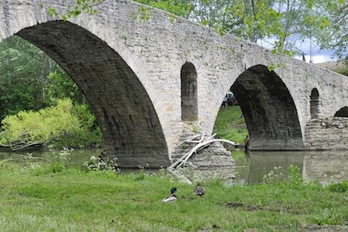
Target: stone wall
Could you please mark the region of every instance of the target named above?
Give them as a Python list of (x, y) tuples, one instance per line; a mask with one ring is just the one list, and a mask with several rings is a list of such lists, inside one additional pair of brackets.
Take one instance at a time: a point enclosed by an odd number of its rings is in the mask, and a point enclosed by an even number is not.
[(340, 117), (332, 117), (330, 118), (323, 118), (313, 119), (309, 121), (306, 127), (305, 137), (306, 139), (305, 146), (307, 150), (348, 150), (348, 118)]

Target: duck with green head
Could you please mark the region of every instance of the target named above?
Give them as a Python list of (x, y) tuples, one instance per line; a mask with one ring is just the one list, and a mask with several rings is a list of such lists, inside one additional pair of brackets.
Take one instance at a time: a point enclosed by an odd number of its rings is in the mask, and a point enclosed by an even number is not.
[(175, 202), (177, 199), (177, 198), (175, 194), (176, 190), (177, 191), (176, 187), (172, 187), (170, 193), (171, 191), (171, 195), (166, 197), (161, 201), (165, 203)]

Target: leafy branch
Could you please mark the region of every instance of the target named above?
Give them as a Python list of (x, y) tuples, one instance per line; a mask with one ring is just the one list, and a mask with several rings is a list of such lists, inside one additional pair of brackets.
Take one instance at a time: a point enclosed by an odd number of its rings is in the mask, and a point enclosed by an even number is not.
[(97, 13), (97, 10), (94, 8), (106, 0), (76, 0), (76, 4), (74, 5), (68, 6), (67, 11), (61, 14), (59, 13), (57, 9), (52, 6), (48, 8), (48, 14), (53, 17), (57, 17), (62, 19), (65, 21), (70, 18), (79, 16), (82, 12), (84, 12), (90, 15), (93, 15)]

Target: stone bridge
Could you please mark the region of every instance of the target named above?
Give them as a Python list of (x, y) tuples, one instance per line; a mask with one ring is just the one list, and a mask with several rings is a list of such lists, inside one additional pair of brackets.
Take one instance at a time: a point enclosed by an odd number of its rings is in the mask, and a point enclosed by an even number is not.
[[(110, 157), (117, 157), (120, 166), (127, 167), (149, 166), (153, 167), (168, 166), (171, 162), (176, 149), (185, 136), (200, 133), (211, 134), (219, 108), (226, 92), (231, 88), (239, 103), (245, 118), (250, 138), (250, 149), (256, 150), (348, 149), (348, 142), (345, 118), (348, 114), (346, 110), (348, 105), (348, 81), (346, 77), (285, 56), (275, 55), (268, 50), (230, 35), (221, 36), (211, 29), (164, 12), (126, 0), (107, 0), (98, 6), (96, 15), (91, 16), (86, 14), (64, 21), (52, 17), (47, 14), (48, 7), (52, 6), (61, 11), (65, 10), (70, 1), (56, 0), (1, 0), (0, 5), (0, 41), (14, 35), (18, 35), (40, 48), (59, 64), (79, 86), (94, 111), (103, 134), (106, 154)], [(276, 66), (271, 72), (268, 67)]]

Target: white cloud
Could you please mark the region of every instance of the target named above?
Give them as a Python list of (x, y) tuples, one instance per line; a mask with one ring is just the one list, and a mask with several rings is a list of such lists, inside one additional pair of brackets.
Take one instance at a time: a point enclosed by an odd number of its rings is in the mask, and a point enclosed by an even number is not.
[[(312, 57), (308, 56), (310, 55), (305, 55), (305, 58), (306, 62), (310, 62), (311, 59), (312, 63), (321, 63), (330, 61), (334, 61), (337, 60), (333, 58), (329, 55), (323, 55), (317, 54), (319, 55), (312, 55)], [(302, 56), (295, 56), (294, 58), (302, 60)]]

